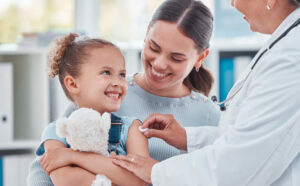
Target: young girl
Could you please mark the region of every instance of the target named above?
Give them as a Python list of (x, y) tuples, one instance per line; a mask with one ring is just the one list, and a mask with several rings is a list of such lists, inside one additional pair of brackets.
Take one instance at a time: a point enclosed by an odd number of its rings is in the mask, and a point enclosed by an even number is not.
[[(67, 97), (76, 104), (78, 108), (91, 108), (97, 111), (101, 114), (105, 112), (115, 112), (119, 109), (127, 91), (127, 83), (125, 78), (126, 74), (124, 57), (116, 46), (109, 42), (99, 39), (86, 39), (75, 41), (77, 34), (70, 34), (55, 41), (53, 47), (49, 52), (48, 58), (49, 68), (49, 76), (53, 78), (58, 75), (62, 87)], [(113, 164), (110, 158), (92, 153), (74, 151), (66, 146), (68, 145), (65, 139), (62, 139), (57, 136), (55, 130), (55, 123), (51, 123), (45, 130), (42, 136), (42, 142), (37, 152), (38, 155), (43, 155), (40, 162), (44, 170), (51, 178), (54, 185), (91, 185), (94, 179), (96, 174), (103, 174), (109, 178), (114, 184), (121, 185), (141, 185), (144, 183), (131, 173)], [(125, 117), (120, 117), (123, 123), (122, 128), (120, 144), (117, 149), (120, 154), (133, 153), (145, 156), (149, 156), (147, 143), (147, 139), (139, 132), (140, 121)]]

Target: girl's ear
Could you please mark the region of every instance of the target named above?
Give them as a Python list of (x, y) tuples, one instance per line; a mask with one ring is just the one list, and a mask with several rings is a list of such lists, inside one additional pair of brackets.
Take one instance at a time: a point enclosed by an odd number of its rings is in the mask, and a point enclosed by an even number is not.
[(79, 92), (79, 86), (76, 81), (72, 76), (68, 75), (64, 78), (64, 82), (65, 86), (69, 93), (74, 94), (78, 94)]
[(195, 68), (199, 68), (203, 65), (205, 60), (209, 54), (209, 52), (210, 52), (208, 48), (206, 49), (204, 49), (198, 57), (198, 58), (194, 66)]

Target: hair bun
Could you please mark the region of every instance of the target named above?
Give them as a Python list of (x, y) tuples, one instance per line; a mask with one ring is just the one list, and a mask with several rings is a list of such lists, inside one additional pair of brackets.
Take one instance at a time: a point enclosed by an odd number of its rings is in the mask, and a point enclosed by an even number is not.
[(62, 58), (64, 54), (67, 49), (72, 43), (75, 39), (75, 38), (79, 36), (78, 34), (74, 33), (70, 33), (70, 34), (57, 38), (56, 38), (50, 46), (48, 51), (47, 60), (48, 63), (47, 72), (49, 76), (49, 77), (53, 78), (57, 75), (59, 74), (59, 66), (62, 60)]

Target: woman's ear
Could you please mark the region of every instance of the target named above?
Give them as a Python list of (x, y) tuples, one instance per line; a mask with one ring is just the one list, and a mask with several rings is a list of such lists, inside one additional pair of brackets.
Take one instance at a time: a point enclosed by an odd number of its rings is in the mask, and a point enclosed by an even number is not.
[(64, 78), (64, 82), (65, 86), (69, 93), (74, 94), (78, 94), (79, 92), (79, 86), (76, 81), (72, 76), (68, 75)]
[(198, 69), (203, 65), (205, 60), (209, 54), (210, 50), (209, 52), (209, 48), (205, 49), (204, 49), (198, 57), (198, 58), (194, 66), (197, 70), (198, 67)]

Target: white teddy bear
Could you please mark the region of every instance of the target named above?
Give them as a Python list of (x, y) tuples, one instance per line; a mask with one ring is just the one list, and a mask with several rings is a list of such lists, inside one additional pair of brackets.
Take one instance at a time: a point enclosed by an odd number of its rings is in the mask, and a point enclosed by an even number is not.
[[(61, 118), (57, 120), (56, 125), (56, 132), (59, 137), (65, 138), (73, 150), (75, 150), (98, 153), (109, 157), (108, 148), (109, 131), (111, 124), (111, 119), (109, 113), (103, 113), (103, 115), (96, 111), (92, 109), (84, 108), (80, 108), (72, 113), (68, 118)], [(103, 175), (97, 175), (96, 178), (92, 184), (92, 186), (110, 186), (111, 182), (108, 178)]]

